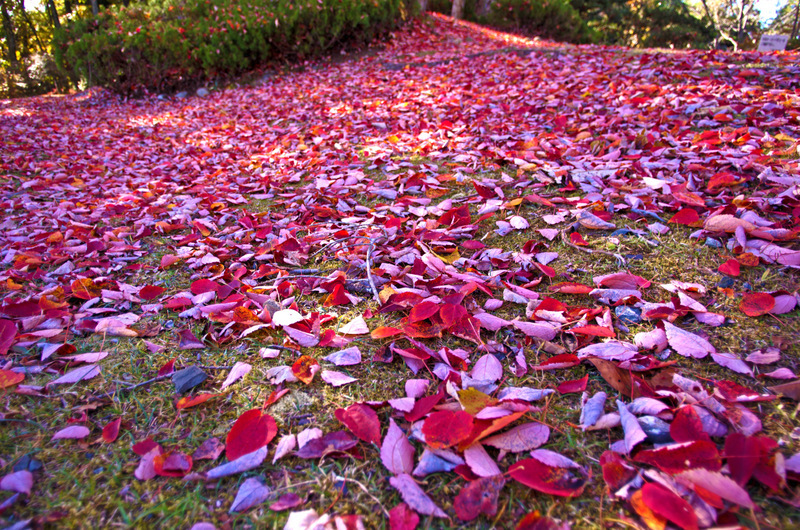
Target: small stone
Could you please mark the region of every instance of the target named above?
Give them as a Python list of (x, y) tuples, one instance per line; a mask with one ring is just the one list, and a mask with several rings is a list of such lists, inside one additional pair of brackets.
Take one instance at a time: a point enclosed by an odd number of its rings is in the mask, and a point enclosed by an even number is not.
[(626, 324), (635, 324), (641, 322), (641, 309), (635, 307), (625, 306), (619, 306), (615, 308), (615, 313), (620, 321)]
[(177, 393), (183, 393), (200, 384), (207, 379), (207, 375), (203, 370), (196, 366), (190, 366), (176, 372), (171, 376)]
[(744, 282), (743, 287), (743, 289), (748, 291), (752, 291), (753, 289), (752, 285), (748, 282)]
[(202, 87), (198, 89), (197, 88), (196, 95), (199, 97), (205, 97), (209, 95), (209, 91), (205, 88)]
[(175, 94), (175, 98), (178, 99), (185, 99), (187, 96), (188, 98), (188, 92), (184, 91), (182, 91)]
[(732, 288), (735, 282), (734, 279), (728, 276), (725, 276), (719, 281), (717, 285), (721, 288)]
[(637, 419), (642, 429), (647, 436), (649, 441), (654, 444), (663, 443), (668, 443), (673, 441), (670, 435), (670, 425), (666, 422), (655, 416), (646, 415)]
[(713, 238), (707, 237), (704, 244), (712, 248), (722, 248), (722, 243), (719, 241)]

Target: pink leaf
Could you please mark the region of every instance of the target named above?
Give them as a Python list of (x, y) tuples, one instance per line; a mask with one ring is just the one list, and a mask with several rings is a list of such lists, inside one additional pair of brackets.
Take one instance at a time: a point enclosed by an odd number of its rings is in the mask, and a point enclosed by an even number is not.
[(320, 378), (327, 383), (335, 387), (341, 386), (355, 382), (357, 379), (338, 371), (326, 370), (322, 370), (320, 373)]
[(342, 366), (355, 365), (361, 363), (362, 358), (360, 350), (356, 345), (333, 353), (331, 353), (323, 359), (337, 366)]
[(414, 449), (403, 432), (390, 417), (390, 424), (386, 435), (383, 440), (380, 451), (381, 459), (385, 467), (393, 474), (409, 474), (413, 470), (414, 464)]
[(539, 423), (529, 422), (512, 428), (500, 434), (492, 436), (483, 440), (482, 443), (502, 450), (514, 453), (535, 449), (547, 442), (550, 432), (549, 428), (545, 425)]
[(636, 418), (627, 408), (625, 404), (621, 401), (617, 400), (618, 410), (625, 435), (624, 442), (626, 453), (630, 454), (635, 446), (645, 440), (647, 436), (641, 427)]
[(250, 364), (240, 362), (236, 362), (228, 375), (226, 379), (223, 383), (221, 388), (224, 389), (243, 377), (251, 371), (252, 367)]
[(754, 509), (755, 506), (748, 493), (738, 484), (733, 480), (717, 471), (712, 471), (701, 468), (694, 468), (683, 472), (675, 476), (677, 481), (691, 488), (698, 487), (708, 492), (715, 494), (724, 499), (749, 509)]
[(476, 362), (471, 372), (472, 379), (493, 382), (498, 380), (502, 377), (503, 369), (502, 365), (498, 359), (492, 354), (486, 354), (479, 358)]
[(11, 321), (3, 319), (0, 319), (0, 355), (5, 355), (12, 345), (17, 333), (16, 325)]
[(481, 443), (476, 443), (463, 451), (465, 462), (475, 474), (481, 477), (488, 477), (502, 474), (500, 470), (495, 462), (487, 452)]
[(663, 322), (669, 344), (679, 354), (687, 357), (702, 358), (706, 357), (709, 353), (716, 353), (715, 348), (706, 340), (699, 336), (677, 327), (666, 321)]
[(30, 495), (33, 484), (33, 477), (32, 472), (25, 470), (14, 472), (3, 476), (0, 480), (0, 489)]

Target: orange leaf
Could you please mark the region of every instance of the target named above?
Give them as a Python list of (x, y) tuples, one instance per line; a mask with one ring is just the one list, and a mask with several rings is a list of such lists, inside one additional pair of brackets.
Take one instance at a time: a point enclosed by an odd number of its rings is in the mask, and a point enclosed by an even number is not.
[(0, 370), (0, 388), (6, 388), (17, 384), (24, 380), (24, 374), (15, 372), (8, 370)]
[(292, 371), (295, 376), (296, 377), (307, 385), (311, 383), (316, 373), (320, 370), (320, 366), (317, 360), (307, 355), (303, 355), (295, 361), (295, 362), (292, 366)]
[(203, 393), (196, 396), (188, 396), (184, 397), (177, 401), (176, 406), (177, 410), (181, 410), (195, 406), (203, 403), (214, 397), (221, 395), (219, 394), (207, 393)]

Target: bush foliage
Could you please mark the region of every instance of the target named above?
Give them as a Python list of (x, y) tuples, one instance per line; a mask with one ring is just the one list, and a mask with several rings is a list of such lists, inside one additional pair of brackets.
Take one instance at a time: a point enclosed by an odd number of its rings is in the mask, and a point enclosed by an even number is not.
[(55, 34), (54, 48), (60, 67), (72, 70), (91, 85), (101, 85), (120, 92), (129, 92), (144, 89), (163, 91), (190, 86), (205, 78), (228, 77), (273, 60), (284, 59), (301, 59), (350, 46), (362, 45), (394, 28), (409, 15), (409, 5), (402, 0), (249, 0), (242, 2), (231, 0), (197, 0), (114, 7), (93, 18), (77, 19)]
[[(529, 36), (537, 36), (564, 42), (586, 43), (593, 41), (593, 34), (579, 14), (567, 0), (493, 0), (486, 14), (481, 15), (477, 0), (467, 0), (464, 9), (464, 18), (502, 30)], [(428, 8), (434, 11), (450, 15), (452, 6), (452, 0), (431, 0)]]

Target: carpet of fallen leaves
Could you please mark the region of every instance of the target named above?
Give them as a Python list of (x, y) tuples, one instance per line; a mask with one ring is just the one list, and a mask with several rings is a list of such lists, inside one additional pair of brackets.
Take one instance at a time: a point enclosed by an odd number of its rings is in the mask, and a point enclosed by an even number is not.
[[(201, 98), (150, 97), (126, 101), (101, 90), (0, 102), (0, 362), (4, 396), (0, 433), (0, 521), (18, 528), (48, 524), (224, 527), (247, 521), (290, 529), (386, 527), (410, 530), (418, 525), (552, 529), (595, 525), (658, 529), (784, 525), (798, 514), (797, 337), (800, 197), (800, 59), (796, 54), (704, 51), (638, 51), (527, 40), (434, 16), (408, 25), (376, 52), (346, 61), (312, 63)], [(178, 521), (156, 507), (192, 488), (208, 501)], [(321, 400), (311, 423), (283, 404), (306, 392)], [(292, 477), (332, 476), (332, 496), (321, 498)], [(80, 504), (52, 505), (59, 490), (73, 491)], [(133, 413), (137, 402), (160, 392), (162, 404)], [(668, 257), (679, 265), (666, 273), (652, 264)], [(213, 432), (202, 421), (226, 410)], [(355, 466), (363, 478), (346, 478)]]

